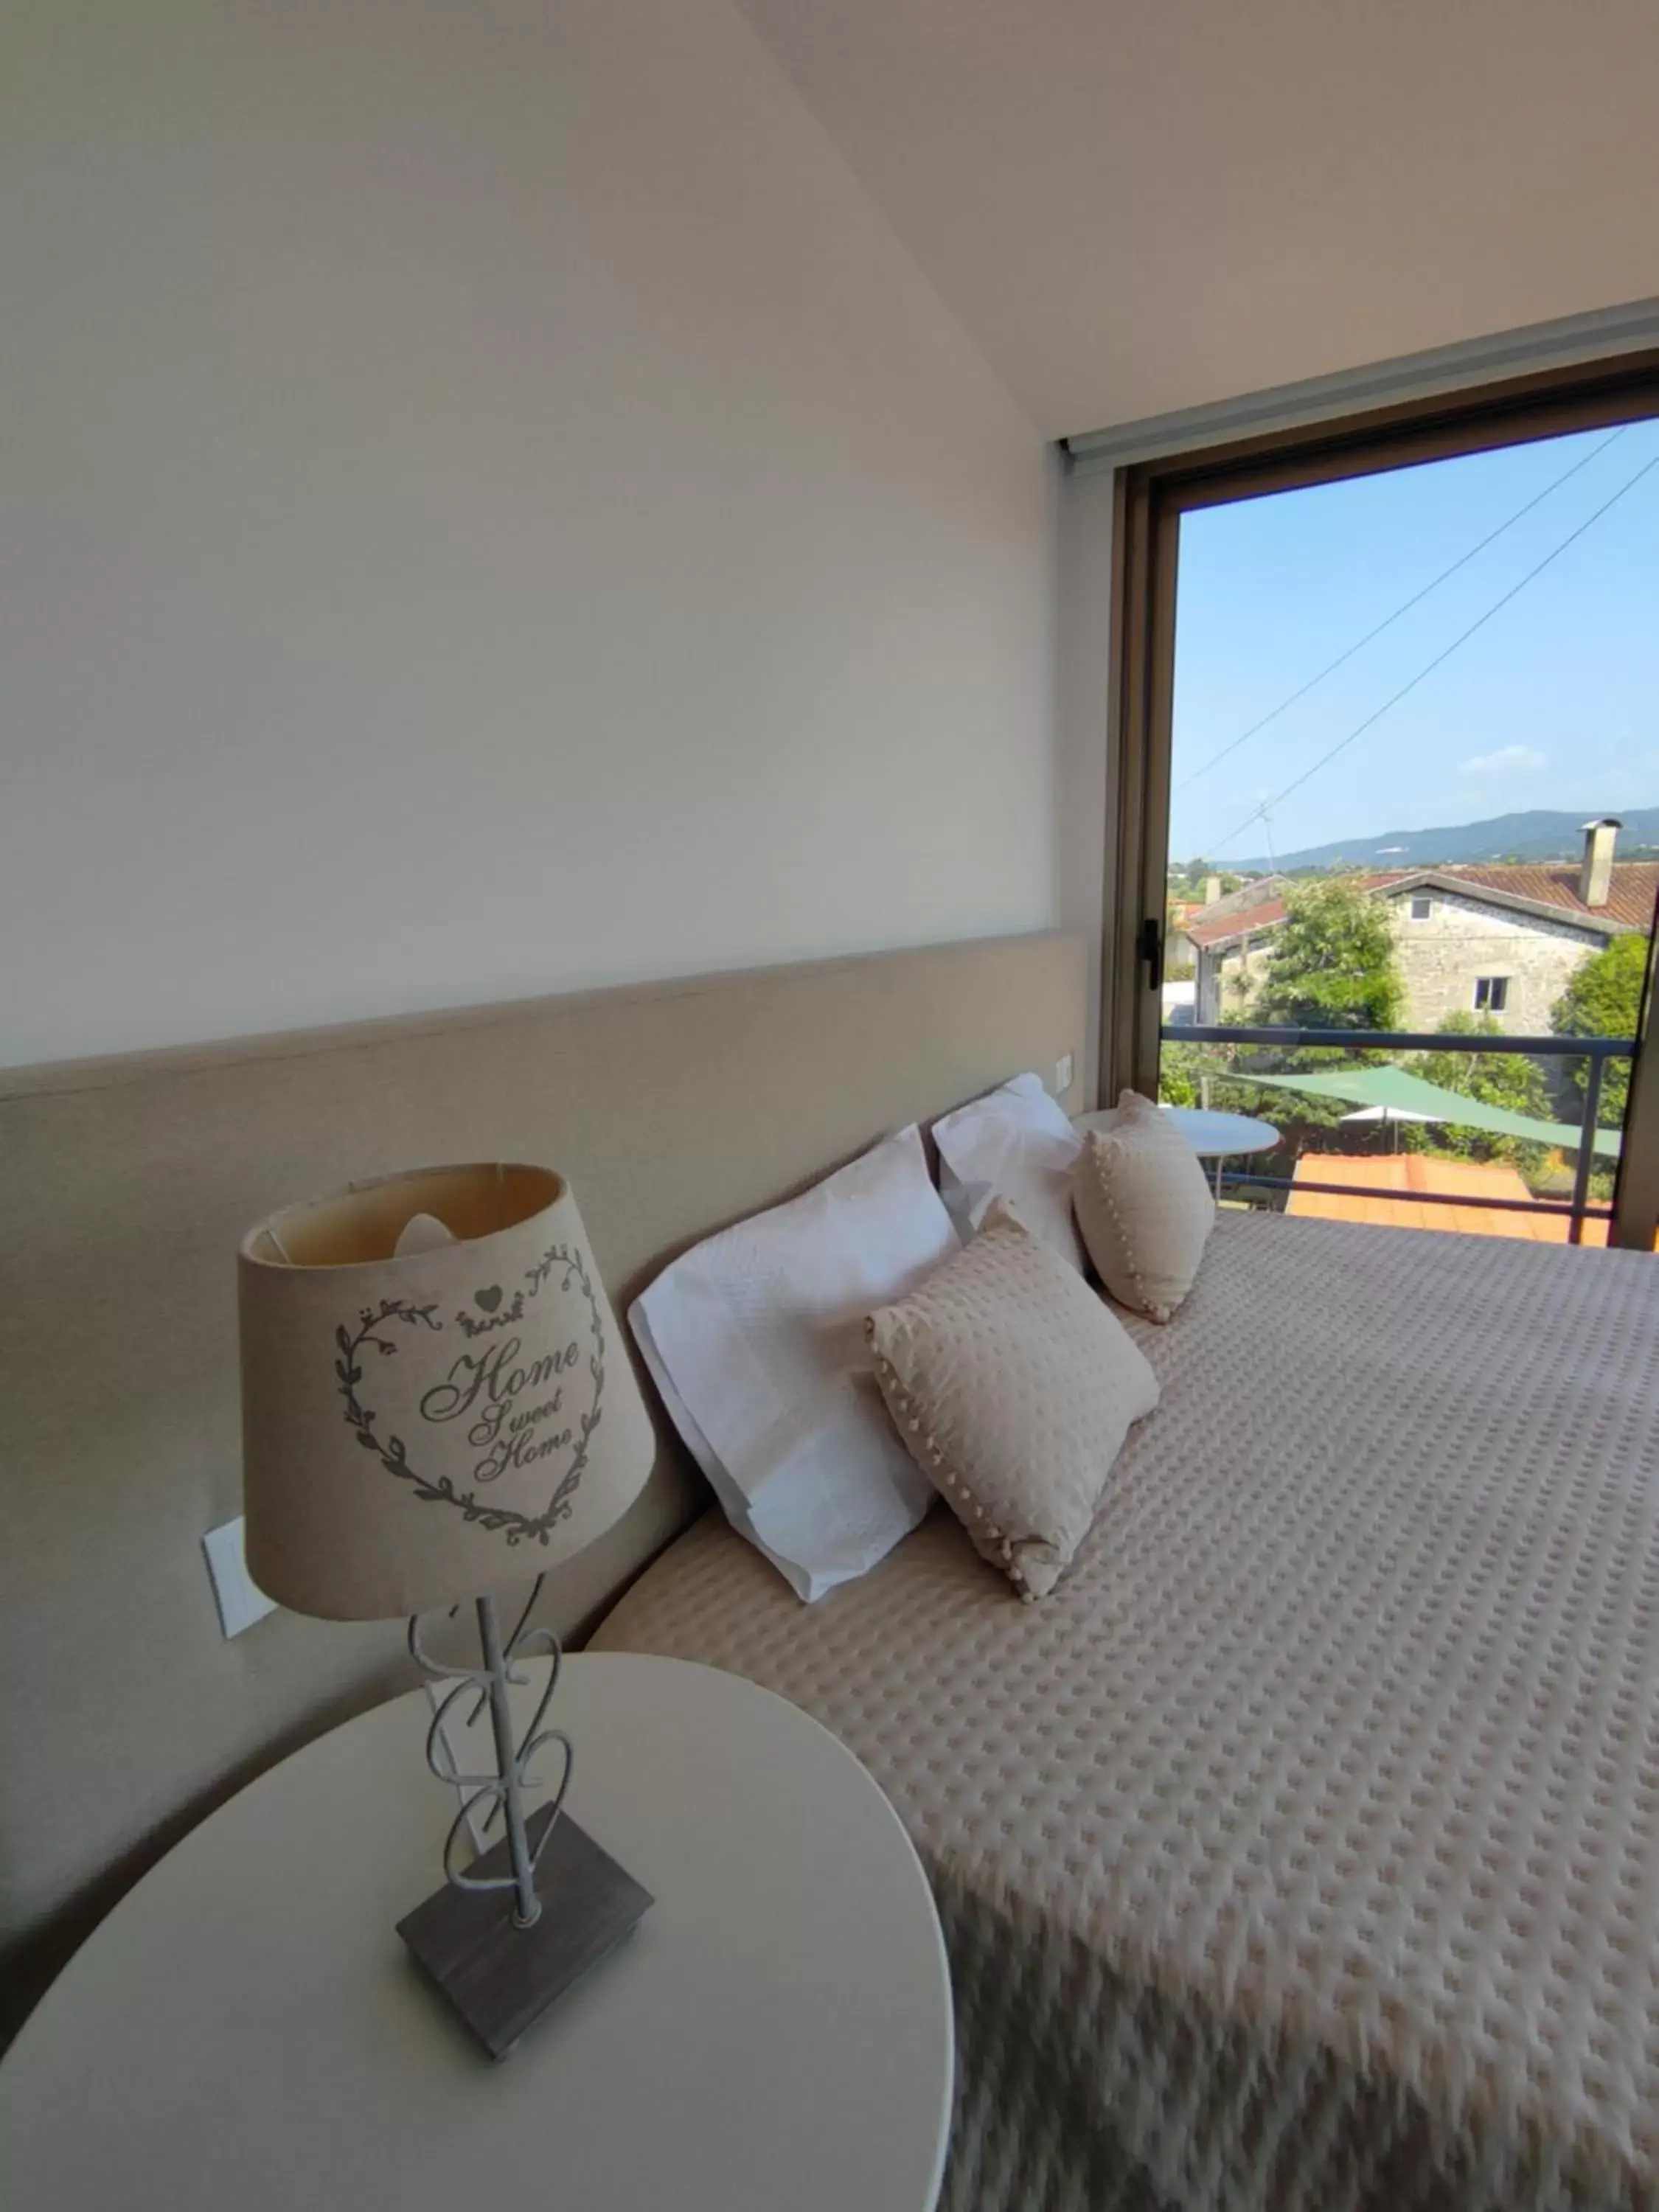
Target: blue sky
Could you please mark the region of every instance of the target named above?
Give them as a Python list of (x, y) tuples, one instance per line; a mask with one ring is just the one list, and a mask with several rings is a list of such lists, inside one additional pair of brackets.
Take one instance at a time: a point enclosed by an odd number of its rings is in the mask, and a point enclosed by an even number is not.
[[(1171, 853), (1249, 859), (1267, 851), (1260, 821), (1228, 838), (1437, 655), (1659, 452), (1659, 421), (1631, 424), (1608, 445), (1608, 429), (1209, 509), (1183, 518), (1180, 548)], [(1537, 806), (1596, 812), (1659, 804), (1659, 465), (1415, 690), (1272, 813), (1272, 845), (1279, 854), (1345, 837), (1468, 821)], [(1583, 456), (1594, 457), (1522, 519), (1300, 702), (1189, 785), (1194, 772)]]

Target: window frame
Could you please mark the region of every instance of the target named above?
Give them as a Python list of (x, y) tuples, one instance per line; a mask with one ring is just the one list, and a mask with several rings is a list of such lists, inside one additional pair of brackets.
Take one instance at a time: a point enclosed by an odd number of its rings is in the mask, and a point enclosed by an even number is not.
[[(1162, 959), (1165, 924), (1179, 535), (1182, 516), (1206, 507), (1659, 416), (1659, 349), (1524, 375), (1120, 467), (1113, 476), (1113, 573), (1107, 713), (1108, 813), (1101, 962), (1098, 1096), (1112, 1097), (1126, 1085), (1155, 1094), (1160, 1048)], [(1613, 1242), (1651, 1250), (1659, 1231), (1659, 1065), (1650, 964), (1648, 1002), (1632, 1072), (1626, 1140), (1615, 1191)]]

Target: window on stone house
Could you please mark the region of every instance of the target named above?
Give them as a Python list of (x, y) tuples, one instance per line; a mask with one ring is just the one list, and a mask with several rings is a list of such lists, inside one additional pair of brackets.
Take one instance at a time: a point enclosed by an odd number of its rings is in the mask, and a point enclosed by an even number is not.
[(1413, 897), (1410, 902), (1410, 919), (1414, 921), (1426, 921), (1431, 918), (1432, 912), (1432, 902), (1429, 897)]
[(1501, 1012), (1506, 1009), (1509, 977), (1504, 976), (1483, 976), (1476, 979), (1474, 989), (1474, 1007), (1477, 1012)]

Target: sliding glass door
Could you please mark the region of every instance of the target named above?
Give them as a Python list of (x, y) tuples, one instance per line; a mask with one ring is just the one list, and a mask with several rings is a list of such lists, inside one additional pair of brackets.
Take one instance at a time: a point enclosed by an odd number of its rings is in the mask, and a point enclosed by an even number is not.
[(1117, 895), (1106, 963), (1103, 1033), (1109, 1080), (1156, 1091), (1215, 1147), (1225, 1201), (1381, 1224), (1653, 1247), (1659, 1193), (1659, 1075), (1644, 1049), (1659, 887), (1659, 375), (1649, 362), (1322, 430), (1315, 440), (1146, 465), (1119, 480), (1114, 840)]

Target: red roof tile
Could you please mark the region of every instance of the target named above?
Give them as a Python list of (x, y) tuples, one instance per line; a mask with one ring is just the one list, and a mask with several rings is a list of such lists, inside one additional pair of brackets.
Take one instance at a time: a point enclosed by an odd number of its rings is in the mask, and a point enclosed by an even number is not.
[[(1364, 1156), (1310, 1153), (1299, 1158), (1286, 1211), (1293, 1215), (1378, 1225), (1564, 1243), (1569, 1240), (1566, 1216), (1446, 1204), (1412, 1202), (1413, 1193), (1452, 1199), (1472, 1196), (1525, 1200), (1531, 1194), (1515, 1168), (1505, 1164), (1475, 1163), (1417, 1154)], [(1594, 1219), (1584, 1224), (1584, 1243), (1597, 1245), (1607, 1243), (1607, 1222)], [(1298, 1187), (1305, 1181), (1342, 1185), (1344, 1195), (1310, 1191)]]
[[(1578, 896), (1579, 871), (1576, 865), (1451, 865), (1370, 874), (1362, 879), (1372, 892), (1431, 876), (1468, 884), (1472, 891), (1495, 890), (1591, 921), (1602, 921), (1647, 932), (1652, 927), (1659, 884), (1659, 860), (1614, 863), (1607, 903), (1600, 908), (1587, 908)], [(1186, 934), (1202, 949), (1274, 926), (1285, 917), (1284, 900), (1276, 897), (1256, 907), (1220, 914), (1207, 921), (1195, 917), (1186, 924)]]
[(1258, 907), (1216, 916), (1207, 921), (1194, 918), (1185, 925), (1185, 934), (1201, 949), (1255, 930), (1270, 927), (1285, 920), (1287, 909), (1282, 899), (1274, 899)]
[(1588, 908), (1578, 896), (1579, 870), (1576, 864), (1543, 865), (1458, 866), (1438, 868), (1433, 872), (1595, 920), (1603, 920), (1646, 932), (1651, 928), (1659, 887), (1659, 861), (1614, 862), (1607, 902), (1599, 908)]

